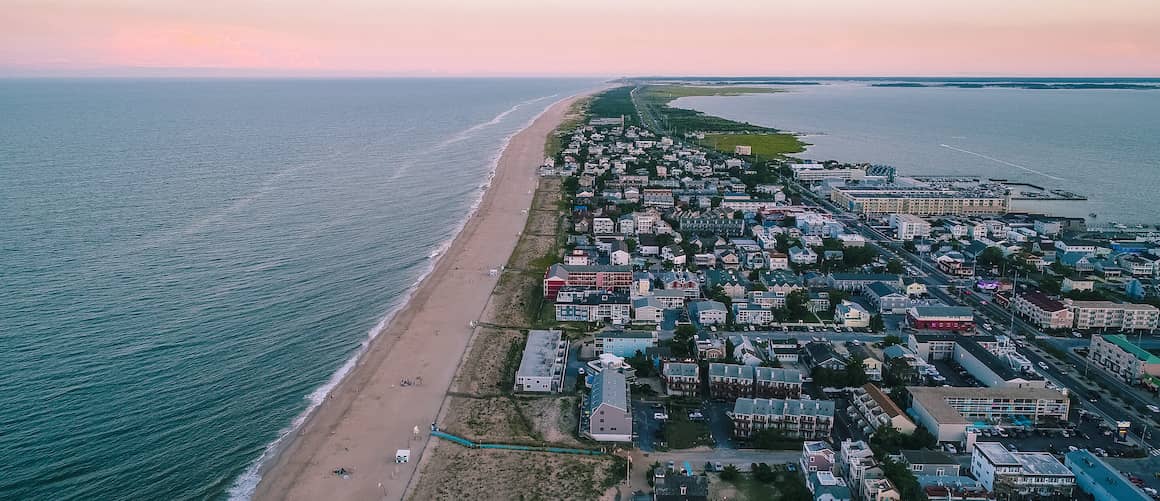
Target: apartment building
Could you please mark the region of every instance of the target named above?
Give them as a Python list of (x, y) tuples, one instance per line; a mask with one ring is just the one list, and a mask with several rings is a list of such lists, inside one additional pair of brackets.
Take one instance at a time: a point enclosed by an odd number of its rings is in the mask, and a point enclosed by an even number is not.
[(755, 367), (754, 372), (755, 377), (754, 394), (755, 398), (768, 398), (772, 399), (799, 398), (802, 391), (802, 374), (799, 370), (783, 368)]
[(633, 279), (632, 267), (628, 266), (590, 265), (582, 266), (561, 264), (557, 263), (547, 269), (543, 282), (543, 293), (545, 298), (555, 301), (560, 290), (565, 287), (576, 287), (627, 292), (631, 287)]
[(1124, 335), (1101, 335), (1093, 335), (1089, 346), (1088, 357), (1092, 365), (1130, 384), (1137, 384), (1147, 377), (1152, 376), (1160, 377), (1160, 358), (1148, 351), (1132, 343)]
[(733, 422), (734, 436), (741, 439), (751, 438), (760, 431), (770, 429), (780, 431), (785, 437), (811, 440), (828, 438), (831, 432), (835, 407), (833, 401), (822, 400), (772, 399), (761, 399), (739, 398), (735, 403), (734, 409), (730, 416)]
[(725, 400), (732, 400), (742, 397), (752, 397), (755, 381), (755, 368), (750, 366), (733, 364), (715, 363), (710, 363), (708, 370), (708, 379), (710, 398)]
[(1071, 312), (1074, 318), (1075, 328), (1080, 329), (1154, 330), (1160, 327), (1160, 309), (1148, 304), (1118, 303), (1107, 301), (1076, 301), (1068, 299), (1063, 302)]
[(662, 377), (665, 384), (666, 394), (673, 396), (694, 396), (700, 393), (700, 382), (699, 365), (695, 363), (671, 362), (665, 362), (662, 372)]
[(1004, 214), (1008, 212), (1009, 201), (1007, 196), (996, 193), (916, 188), (866, 187), (837, 187), (830, 191), (831, 202), (849, 211), (873, 217), (891, 214), (913, 214), (919, 216), (959, 215), (966, 216)]
[(1074, 324), (1074, 317), (1070, 309), (1062, 303), (1040, 292), (1023, 292), (1015, 295), (1011, 305), (1019, 315), (1044, 330), (1069, 329)]

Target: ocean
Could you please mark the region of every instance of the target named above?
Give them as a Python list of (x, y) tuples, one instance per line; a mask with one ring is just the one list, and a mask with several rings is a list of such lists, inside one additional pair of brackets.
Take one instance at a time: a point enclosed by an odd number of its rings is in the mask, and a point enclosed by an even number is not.
[(388, 80), (0, 80), (0, 459), (0, 499), (246, 499), (255, 484), (257, 462), (270, 445), (294, 427), (348, 369), (366, 341), (403, 302), (474, 210), (505, 141), (555, 101), (595, 85), (595, 81), (538, 79)]
[[(820, 85), (784, 85), (785, 93), (716, 97), (691, 97), (674, 100), (673, 106), (693, 109), (714, 115), (802, 134), (811, 146), (799, 157), (893, 165), (901, 175), (937, 174), (982, 176), (1032, 184), (1048, 189), (1069, 190), (1089, 197), (1087, 202), (1014, 201), (1014, 209), (1079, 217), (1097, 214), (1089, 223), (1160, 224), (1160, 205), (1151, 202), (1160, 187), (1160, 90), (1088, 89), (1057, 89), (925, 87), (878, 87), (882, 80), (858, 81), (823, 80)], [(923, 79), (922, 84), (938, 84), (938, 79)], [(1156, 84), (1155, 80), (1136, 80), (1132, 82)]]

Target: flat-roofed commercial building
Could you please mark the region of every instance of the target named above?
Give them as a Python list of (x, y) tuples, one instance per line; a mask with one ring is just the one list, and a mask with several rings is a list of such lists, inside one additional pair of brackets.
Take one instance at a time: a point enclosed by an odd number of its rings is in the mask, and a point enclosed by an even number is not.
[(919, 216), (958, 215), (983, 215), (1004, 214), (1008, 212), (1009, 200), (1007, 195), (985, 190), (964, 190), (888, 187), (836, 187), (831, 192), (831, 201), (849, 211), (875, 217), (890, 214), (913, 214)]
[(568, 347), (567, 342), (562, 340), (562, 331), (556, 330), (533, 330), (528, 333), (527, 340), (520, 365), (517, 371), (514, 391), (519, 392), (542, 392), (555, 393), (562, 390)]
[(925, 387), (911, 386), (907, 388), (911, 395), (911, 410), (919, 422), (941, 442), (965, 442), (967, 428), (978, 422), (1024, 420), (1036, 423), (1047, 421), (1067, 421), (1070, 403), (1067, 393), (1045, 388), (990, 388), (968, 387)]
[(1088, 358), (1094, 366), (1130, 384), (1137, 384), (1148, 376), (1160, 377), (1160, 358), (1148, 351), (1132, 343), (1124, 335), (1093, 335), (1089, 347)]
[(972, 452), (971, 473), (988, 490), (997, 495), (1001, 499), (1025, 499), (1029, 497), (1061, 499), (1069, 497), (1073, 493), (1076, 482), (1075, 475), (1054, 456), (1046, 452), (1011, 452), (999, 442), (981, 442), (975, 444)]
[(767, 399), (738, 398), (730, 416), (733, 422), (734, 436), (744, 439), (751, 438), (758, 432), (768, 429), (778, 430), (787, 437), (811, 440), (829, 438), (833, 423), (834, 402), (825, 400)]
[(1109, 301), (1081, 301), (1065, 300), (1064, 304), (1072, 311), (1076, 329), (1153, 330), (1160, 328), (1160, 309), (1148, 304), (1116, 303)]

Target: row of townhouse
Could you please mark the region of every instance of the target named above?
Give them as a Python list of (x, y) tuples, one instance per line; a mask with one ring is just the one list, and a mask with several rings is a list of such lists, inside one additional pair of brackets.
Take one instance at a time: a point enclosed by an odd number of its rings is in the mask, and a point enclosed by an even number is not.
[(757, 367), (736, 364), (710, 363), (708, 369), (708, 383), (710, 398), (722, 400), (732, 400), (744, 397), (769, 398), (797, 398), (801, 396), (803, 376), (801, 372), (795, 369), (763, 367)]
[(615, 324), (627, 324), (631, 319), (631, 303), (627, 292), (611, 292), (580, 287), (565, 287), (558, 291), (554, 307), (556, 320), (563, 322), (607, 322)]
[(835, 406), (832, 400), (767, 399), (737, 398), (732, 411), (729, 415), (733, 424), (733, 436), (742, 440), (752, 438), (764, 430), (774, 430), (787, 438), (812, 440), (828, 438), (832, 430)]

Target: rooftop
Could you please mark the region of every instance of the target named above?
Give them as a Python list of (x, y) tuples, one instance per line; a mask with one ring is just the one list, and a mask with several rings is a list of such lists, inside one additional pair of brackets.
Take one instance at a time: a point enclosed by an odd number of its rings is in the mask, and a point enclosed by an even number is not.
[(768, 399), (758, 399), (740, 398), (736, 401), (733, 413), (742, 415), (789, 416), (799, 416), (808, 415), (833, 417), (835, 409), (834, 402), (827, 400)]
[(552, 377), (552, 367), (556, 362), (559, 345), (563, 333), (558, 330), (533, 330), (528, 333), (527, 341), (517, 373), (517, 377)]
[(921, 405), (936, 420), (942, 424), (971, 424), (968, 420), (946, 401), (950, 398), (989, 399), (1017, 399), (1058, 400), (1067, 401), (1068, 397), (1059, 391), (1046, 388), (1017, 388), (947, 387), (934, 387), (908, 386), (907, 389), (910, 394), (915, 405)]
[(696, 377), (700, 367), (695, 363), (669, 362), (664, 365), (664, 375), (675, 376)]
[(802, 374), (799, 370), (782, 368), (758, 367), (754, 367), (757, 382), (777, 382), (798, 383), (802, 383)]
[(626, 378), (623, 373), (612, 369), (602, 371), (594, 376), (592, 389), (589, 399), (589, 412), (593, 411), (603, 403), (625, 411), (629, 410), (628, 403), (628, 391)]
[(709, 363), (709, 376), (748, 379), (754, 379), (754, 367), (744, 365), (717, 363)]
[(868, 383), (862, 386), (862, 388), (888, 416), (893, 417), (905, 415), (901, 408), (887, 395), (878, 387), (872, 384)]
[(1062, 303), (1040, 292), (1028, 292), (1018, 295), (1024, 300), (1030, 303), (1039, 309), (1051, 312), (1063, 310), (1067, 309)]
[(900, 453), (908, 464), (953, 464), (958, 465), (957, 460), (942, 451), (922, 449), (920, 450), (902, 450)]
[(1139, 360), (1151, 364), (1160, 363), (1160, 358), (1129, 341), (1124, 335), (1106, 335), (1101, 337), (1106, 341), (1114, 345), (1131, 354)]
[(1117, 501), (1144, 501), (1151, 499), (1142, 491), (1133, 485), (1119, 473), (1118, 469), (1109, 465), (1086, 449), (1065, 453), (1065, 465), (1078, 477), (1085, 477), (1092, 484), (1098, 485), (1107, 495), (1107, 499), (1113, 499)]
[(911, 309), (917, 318), (928, 319), (972, 320), (974, 317), (974, 310), (969, 307), (937, 306), (916, 306)]

